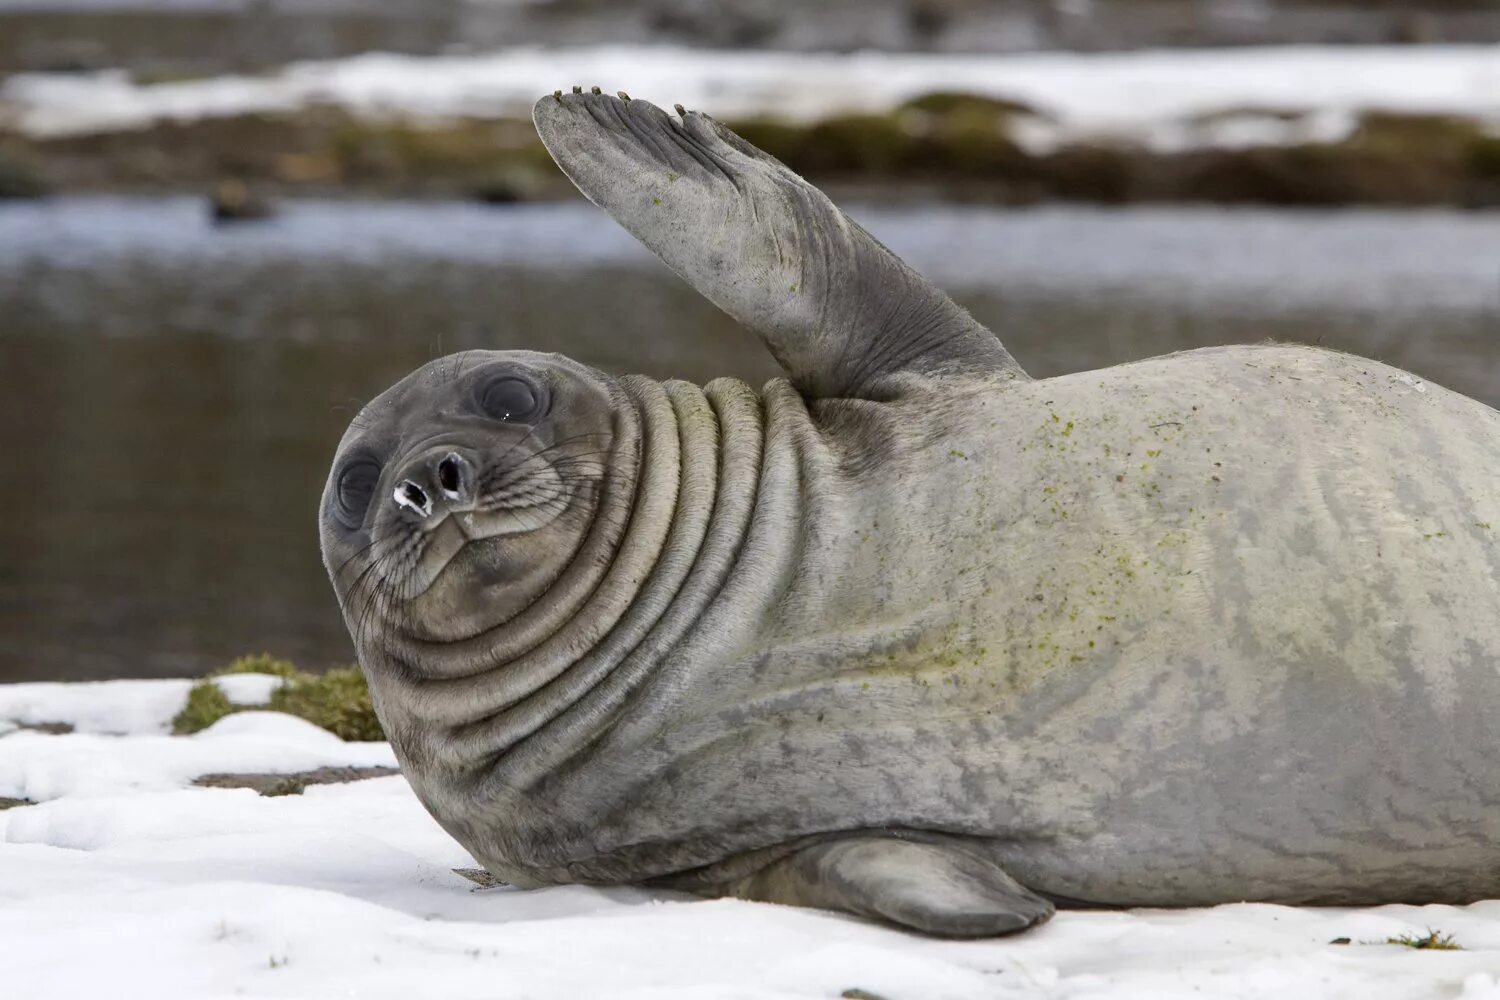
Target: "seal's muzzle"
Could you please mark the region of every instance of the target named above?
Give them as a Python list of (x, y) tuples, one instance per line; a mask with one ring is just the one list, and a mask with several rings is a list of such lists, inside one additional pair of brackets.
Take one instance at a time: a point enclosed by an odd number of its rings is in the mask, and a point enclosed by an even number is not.
[(475, 504), (476, 460), (450, 447), (430, 451), (409, 463), (393, 490), (391, 499), (404, 519), (425, 522), (434, 516), (473, 508)]

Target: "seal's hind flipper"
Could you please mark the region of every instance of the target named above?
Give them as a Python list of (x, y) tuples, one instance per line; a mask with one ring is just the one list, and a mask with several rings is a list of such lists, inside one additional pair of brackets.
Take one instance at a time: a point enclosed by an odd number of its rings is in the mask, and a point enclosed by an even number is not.
[(676, 118), (645, 101), (578, 91), (545, 96), (534, 108), (535, 125), (548, 151), (579, 189), (725, 312), (760, 335), (801, 392), (812, 397), (884, 395), (891, 374), (975, 369), (1022, 374), (994, 336), (845, 215), (816, 188), (706, 115), (680, 109)]
[(921, 841), (871, 836), (854, 836), (804, 847), (749, 876), (719, 888), (723, 894), (746, 899), (840, 910), (881, 920), (932, 935), (957, 938), (994, 936), (1017, 932), (1050, 918), (1055, 906), (1016, 882), (996, 863), (958, 843)]

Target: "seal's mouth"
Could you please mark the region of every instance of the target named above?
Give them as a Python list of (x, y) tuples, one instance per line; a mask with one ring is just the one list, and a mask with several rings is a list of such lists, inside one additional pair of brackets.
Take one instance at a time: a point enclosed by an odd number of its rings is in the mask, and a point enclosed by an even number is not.
[(453, 451), (434, 462), (431, 483), (402, 479), (392, 490), (393, 513), (376, 524), (375, 552), (389, 563), (382, 575), (404, 601), (413, 600), (427, 592), (460, 554), (476, 542), (533, 533), (546, 527), (570, 509), (577, 483), (570, 483), (555, 464), (533, 455), (505, 469), (486, 475), (483, 470), (470, 472), (475, 467)]
[(560, 494), (545, 502), (491, 509), (465, 509), (434, 512), (416, 528), (412, 557), (403, 568), (405, 578), (404, 599), (413, 600), (425, 594), (443, 575), (461, 554), (478, 554), (475, 543), (517, 535), (526, 535), (544, 528), (563, 515), (571, 506), (568, 495)]

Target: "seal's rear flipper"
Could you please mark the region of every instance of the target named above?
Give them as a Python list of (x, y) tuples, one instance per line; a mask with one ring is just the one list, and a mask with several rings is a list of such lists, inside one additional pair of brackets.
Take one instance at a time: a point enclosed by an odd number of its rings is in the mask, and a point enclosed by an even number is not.
[(582, 93), (545, 96), (534, 108), (534, 120), (545, 147), (578, 188), (726, 313), (761, 335), (800, 391), (811, 397), (880, 396), (892, 392), (888, 377), (902, 372), (987, 371), (1023, 376), (994, 335), (847, 217), (816, 188), (706, 115), (681, 110), (676, 118), (645, 101)]
[(804, 847), (751, 875), (720, 887), (720, 894), (755, 900), (846, 911), (937, 936), (960, 938), (993, 936), (1017, 932), (1050, 918), (1055, 906), (1016, 882), (1000, 866), (959, 845), (869, 836), (856, 836)]

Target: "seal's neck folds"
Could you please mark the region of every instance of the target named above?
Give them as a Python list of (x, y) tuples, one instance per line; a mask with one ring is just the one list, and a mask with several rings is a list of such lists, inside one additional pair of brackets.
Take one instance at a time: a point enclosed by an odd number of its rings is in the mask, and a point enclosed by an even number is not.
[[(370, 671), (394, 746), (407, 766), (437, 765), (448, 773), (464, 773), (521, 787), (536, 779), (596, 733), (687, 632), (724, 583), (746, 536), (759, 486), (765, 437), (761, 400), (746, 384), (719, 379), (706, 387), (629, 377), (621, 379), (616, 434), (594, 521), (574, 560), (544, 596), (515, 618), (462, 642), (389, 652), (398, 661)], [(406, 689), (387, 698), (381, 689), (396, 685)]]

